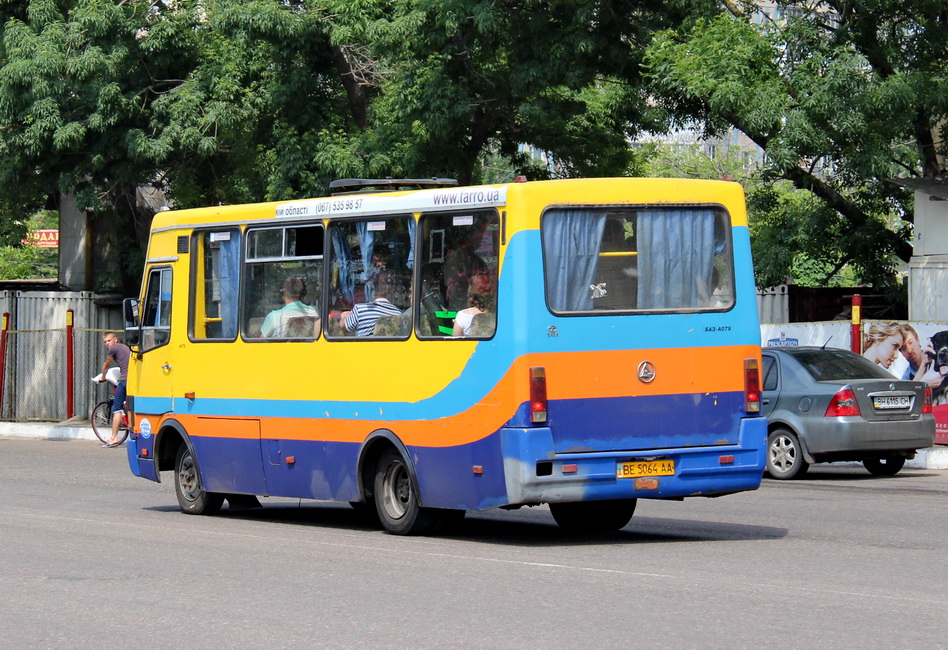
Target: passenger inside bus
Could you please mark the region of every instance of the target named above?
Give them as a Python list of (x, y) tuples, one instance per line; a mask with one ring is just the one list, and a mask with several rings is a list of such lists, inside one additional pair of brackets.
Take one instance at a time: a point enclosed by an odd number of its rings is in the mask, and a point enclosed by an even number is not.
[[(490, 311), (490, 296), (483, 293), (475, 293), (472, 288), (468, 295), (468, 301), (469, 307), (458, 312), (454, 319), (453, 336), (478, 336), (472, 332), (475, 319), (479, 316), (491, 316)], [(483, 318), (479, 318), (479, 324), (489, 319)], [(483, 324), (480, 328), (483, 336)]]
[(490, 286), (490, 276), (486, 262), (476, 253), (482, 242), (489, 223), (488, 217), (479, 215), (474, 218), (472, 225), (467, 228), (456, 228), (452, 231), (458, 238), (455, 246), (448, 250), (444, 257), (443, 271), (446, 302), (449, 310), (458, 311), (468, 307), (467, 300), (468, 291), (470, 287), (482, 293)]
[(281, 296), (284, 303), (283, 307), (271, 311), (266, 317), (261, 325), (260, 332), (263, 337), (274, 338), (318, 337), (320, 330), (320, 319), (317, 309), (313, 306), (301, 302), (306, 294), (306, 285), (302, 278), (295, 276), (285, 278), (281, 291)]
[(379, 272), (375, 289), (375, 296), (373, 300), (354, 305), (351, 310), (342, 312), (339, 317), (339, 321), (343, 330), (358, 336), (374, 336), (376, 322), (381, 318), (387, 316), (400, 316), (403, 310), (391, 302), (386, 296), (391, 295), (398, 290), (398, 274), (393, 271), (386, 269)]

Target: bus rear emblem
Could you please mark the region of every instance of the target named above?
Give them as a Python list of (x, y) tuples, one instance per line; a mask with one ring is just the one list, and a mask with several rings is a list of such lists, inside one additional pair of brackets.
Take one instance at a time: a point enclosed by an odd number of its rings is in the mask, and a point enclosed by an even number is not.
[(644, 383), (649, 383), (654, 380), (656, 374), (654, 366), (650, 361), (644, 361), (639, 364), (637, 372), (638, 379)]

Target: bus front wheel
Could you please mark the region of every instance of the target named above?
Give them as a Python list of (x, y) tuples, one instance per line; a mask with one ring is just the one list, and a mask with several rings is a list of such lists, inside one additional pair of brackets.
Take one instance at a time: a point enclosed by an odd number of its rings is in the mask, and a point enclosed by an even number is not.
[(203, 488), (196, 459), (192, 450), (185, 444), (181, 444), (176, 455), (175, 470), (175, 486), (178, 503), (184, 513), (200, 515), (209, 515), (217, 513), (221, 508), (226, 495), (206, 492)]
[(637, 499), (593, 501), (562, 503), (551, 503), (549, 507), (553, 518), (562, 529), (574, 532), (610, 532), (618, 530), (628, 524), (634, 514)]
[(388, 533), (403, 535), (421, 535), (431, 532), (440, 521), (437, 511), (420, 506), (409, 468), (402, 455), (392, 448), (382, 453), (376, 466), (374, 481), (374, 499), (380, 522)]

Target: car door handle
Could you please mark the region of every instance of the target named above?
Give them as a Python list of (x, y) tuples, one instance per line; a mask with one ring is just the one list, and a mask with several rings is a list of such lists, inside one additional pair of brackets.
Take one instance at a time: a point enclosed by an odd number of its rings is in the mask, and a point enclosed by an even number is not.
[(762, 402), (762, 404), (766, 405), (770, 403), (770, 400), (768, 399), (764, 399)]
[(161, 369), (165, 371), (170, 371), (172, 367), (170, 364), (166, 364), (161, 366)]

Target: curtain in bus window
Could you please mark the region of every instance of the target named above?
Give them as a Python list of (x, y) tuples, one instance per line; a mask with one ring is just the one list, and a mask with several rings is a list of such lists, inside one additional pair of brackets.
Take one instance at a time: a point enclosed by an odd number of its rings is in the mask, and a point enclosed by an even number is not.
[(240, 265), (239, 252), (239, 233), (233, 232), (230, 239), (219, 242), (220, 258), (220, 288), (220, 313), (222, 320), (222, 326), (221, 337), (226, 338), (234, 338), (237, 333), (238, 311), (238, 286)]
[(350, 306), (354, 303), (354, 280), (352, 272), (352, 262), (348, 244), (345, 234), (341, 225), (337, 224), (331, 228), (331, 236), (334, 252), (335, 250), (335, 260), (338, 265), (338, 273), (339, 287), (342, 292), (343, 296)]
[(361, 280), (364, 282), (369, 279), (372, 271), (375, 240), (374, 232), (368, 230), (368, 222), (361, 221), (356, 223), (356, 228), (359, 240), (363, 270)]
[(414, 218), (408, 218), (408, 226), (410, 242), (410, 247), (407, 260), (406, 267), (411, 270), (413, 267), (414, 262), (415, 240), (416, 224)]
[(374, 233), (368, 229), (368, 222), (356, 222), (356, 229), (359, 241), (362, 265), (362, 273), (359, 280), (363, 283), (363, 293), (365, 302), (371, 302), (375, 297), (375, 286), (372, 280), (373, 274), (373, 256), (375, 245), (375, 237)]
[(593, 293), (590, 287), (595, 281), (599, 253), (606, 217), (605, 213), (590, 211), (552, 211), (547, 214), (544, 224), (544, 245), (547, 263), (547, 278), (550, 306), (554, 311), (585, 311), (593, 309)]
[(639, 272), (637, 307), (641, 309), (667, 309), (699, 307), (706, 304), (707, 296), (701, 297), (701, 290), (710, 286), (713, 266), (714, 242), (714, 213), (709, 209), (673, 209), (669, 210), (644, 210), (637, 213), (638, 268)]

